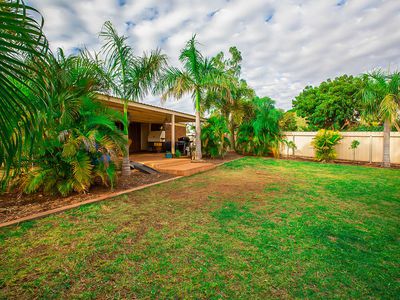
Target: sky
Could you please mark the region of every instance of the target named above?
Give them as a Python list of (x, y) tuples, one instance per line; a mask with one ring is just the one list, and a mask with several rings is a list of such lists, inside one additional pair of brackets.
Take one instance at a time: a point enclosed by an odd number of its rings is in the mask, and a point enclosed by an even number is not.
[[(110, 20), (120, 33), (128, 37), (128, 42), (138, 55), (158, 47), (168, 56), (170, 65), (180, 67), (178, 56), (185, 43), (193, 34), (197, 34), (201, 52), (206, 56), (212, 56), (221, 51), (227, 52), (230, 46), (235, 46), (243, 53), (242, 76), (256, 91), (258, 96), (268, 96), (275, 100), (278, 107), (290, 110), (292, 100), (306, 85), (317, 85), (324, 80), (345, 74), (357, 75), (375, 68), (382, 68), (386, 70), (400, 70), (400, 0), (236, 0), (33, 0), (28, 0), (27, 3), (39, 10), (45, 19), (45, 32), (53, 50), (61, 46), (67, 53), (73, 53), (85, 46), (89, 49), (99, 50), (101, 44), (98, 35), (105, 21)], [(189, 96), (179, 101), (171, 100), (164, 104), (165, 107), (191, 113), (193, 112), (193, 104)], [(160, 106), (160, 96), (149, 95), (142, 102)]]

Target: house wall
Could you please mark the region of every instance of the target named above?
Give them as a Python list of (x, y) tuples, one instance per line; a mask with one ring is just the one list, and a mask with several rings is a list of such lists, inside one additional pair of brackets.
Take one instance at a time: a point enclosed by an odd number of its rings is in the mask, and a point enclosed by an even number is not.
[[(336, 147), (337, 154), (337, 159), (349, 160), (353, 160), (353, 151), (350, 147), (353, 140), (358, 140), (360, 144), (355, 152), (355, 160), (365, 162), (382, 162), (383, 156), (383, 132), (342, 132), (343, 139), (340, 142)], [(305, 157), (315, 157), (314, 150), (311, 143), (317, 132), (285, 132), (286, 139), (294, 142), (297, 148), (294, 152), (294, 156)], [(400, 132), (391, 132), (390, 149), (390, 159), (392, 163), (400, 164)], [(284, 145), (282, 145), (282, 155), (293, 155), (289, 149)]]
[[(180, 124), (175, 124), (175, 139), (177, 142), (179, 138), (187, 135), (186, 129), (186, 125)], [(170, 123), (166, 123), (165, 125), (164, 123), (165, 133), (165, 140), (167, 141), (171, 141), (171, 129), (172, 127)]]

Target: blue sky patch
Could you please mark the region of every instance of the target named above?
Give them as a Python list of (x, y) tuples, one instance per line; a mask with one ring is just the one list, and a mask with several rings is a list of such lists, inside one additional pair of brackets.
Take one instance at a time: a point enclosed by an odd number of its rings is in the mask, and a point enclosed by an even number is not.
[(347, 0), (341, 0), (337, 1), (337, 5), (336, 3), (337, 6), (342, 6), (346, 4)]
[(124, 6), (126, 4), (127, 0), (117, 0), (119, 5), (120, 6)]

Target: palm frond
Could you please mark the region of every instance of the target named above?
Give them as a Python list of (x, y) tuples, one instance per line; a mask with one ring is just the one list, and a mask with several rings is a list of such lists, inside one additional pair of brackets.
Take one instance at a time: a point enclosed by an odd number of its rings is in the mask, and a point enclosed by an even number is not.
[[(30, 130), (34, 123), (39, 108), (45, 107), (46, 103), (43, 101), (36, 103), (32, 103), (28, 97), (18, 88), (18, 84), (24, 86), (28, 89), (32, 87), (27, 83), (34, 81), (33, 71), (30, 64), (27, 62), (27, 58), (33, 58), (39, 63), (43, 63), (44, 54), (48, 49), (48, 43), (42, 32), (43, 20), (38, 11), (31, 7), (26, 5), (22, 0), (0, 1), (0, 108), (0, 129), (1, 134), (0, 153), (0, 166), (4, 165), (6, 170), (5, 174), (7, 175), (12, 165), (18, 171), (24, 136)], [(26, 135), (24, 140), (32, 138), (32, 135)], [(37, 15), (38, 22), (30, 15)]]
[(167, 61), (167, 56), (161, 53), (160, 48), (148, 54), (144, 53), (143, 57), (138, 58), (134, 59), (128, 70), (128, 80), (129, 84), (128, 88), (131, 101), (132, 100), (137, 101), (141, 100), (150, 92), (151, 92), (155, 82), (156, 82), (160, 79), (162, 70), (165, 68)]
[(93, 167), (87, 154), (83, 152), (79, 152), (75, 157), (71, 164), (74, 177), (74, 181), (73, 186), (75, 191), (79, 192), (83, 192), (87, 191), (90, 185), (91, 177), (91, 172)]

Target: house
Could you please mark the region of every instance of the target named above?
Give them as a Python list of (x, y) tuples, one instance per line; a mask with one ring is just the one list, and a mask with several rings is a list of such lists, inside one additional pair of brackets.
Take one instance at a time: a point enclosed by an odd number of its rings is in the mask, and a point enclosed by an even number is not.
[[(128, 105), (129, 131), (130, 148), (129, 149), (130, 154), (148, 151), (152, 151), (171, 150), (171, 154), (175, 154), (175, 144), (170, 141), (177, 141), (181, 137), (187, 136), (187, 123), (195, 123), (195, 116), (190, 114), (142, 103), (130, 101)], [(98, 99), (109, 107), (123, 112), (123, 100), (112, 96), (98, 94)]]

